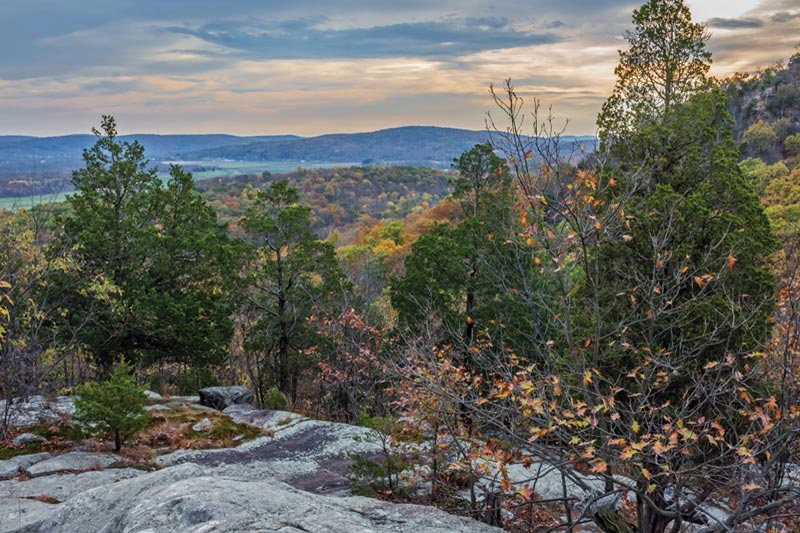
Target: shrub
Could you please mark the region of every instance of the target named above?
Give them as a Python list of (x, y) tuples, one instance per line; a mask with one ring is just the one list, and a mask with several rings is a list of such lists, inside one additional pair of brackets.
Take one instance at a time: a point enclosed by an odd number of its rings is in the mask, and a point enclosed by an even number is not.
[(149, 413), (144, 410), (145, 398), (144, 389), (137, 386), (131, 373), (132, 367), (123, 360), (105, 383), (90, 383), (80, 388), (75, 401), (76, 411), (74, 418), (88, 434), (114, 439), (115, 451), (119, 452), (123, 443), (138, 432), (145, 428), (149, 420)]
[(278, 388), (274, 386), (268, 390), (264, 398), (264, 408), (268, 410), (286, 410), (288, 403), (286, 397)]

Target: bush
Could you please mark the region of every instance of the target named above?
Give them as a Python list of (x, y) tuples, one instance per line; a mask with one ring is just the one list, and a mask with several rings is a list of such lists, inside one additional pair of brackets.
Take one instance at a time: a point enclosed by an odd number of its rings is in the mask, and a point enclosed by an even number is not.
[(209, 368), (200, 367), (202, 368), (191, 368), (186, 372), (178, 376), (176, 384), (177, 391), (179, 395), (192, 395), (198, 393), (196, 392), (203, 388), (221, 385), (219, 381)]
[(114, 371), (106, 383), (90, 383), (80, 388), (75, 401), (76, 412), (74, 418), (88, 434), (114, 439), (115, 451), (119, 452), (123, 443), (138, 432), (145, 428), (149, 420), (149, 413), (144, 409), (145, 399), (144, 389), (137, 386), (131, 372), (133, 368), (123, 360)]
[(784, 151), (787, 156), (792, 157), (796, 156), (800, 156), (800, 133), (786, 137), (784, 141)]
[(264, 398), (264, 408), (268, 410), (286, 410), (288, 403), (286, 397), (282, 394), (278, 388), (274, 386), (268, 390)]

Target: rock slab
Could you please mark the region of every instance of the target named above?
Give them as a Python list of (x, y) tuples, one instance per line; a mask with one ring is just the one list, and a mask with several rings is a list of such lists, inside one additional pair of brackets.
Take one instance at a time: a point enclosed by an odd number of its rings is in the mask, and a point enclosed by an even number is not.
[(84, 471), (105, 468), (120, 460), (119, 456), (111, 454), (84, 452), (70, 452), (44, 461), (38, 462), (26, 470), (30, 477), (36, 477), (54, 474), (60, 472), (69, 471), (73, 472), (78, 471)]
[(44, 452), (43, 453), (31, 454), (18, 456), (7, 460), (0, 461), (0, 480), (7, 480), (17, 476), (21, 470), (23, 470), (39, 462), (44, 461), (52, 457), (50, 453)]
[(434, 508), (411, 505), (398, 505), (362, 497), (339, 498), (315, 495), (300, 491), (273, 479), (250, 481), (206, 475), (200, 465), (184, 464), (101, 487), (76, 496), (63, 504), (49, 517), (17, 531), (62, 533), (81, 531), (146, 531), (151, 533), (184, 532), (221, 533), (251, 531), (354, 533), (379, 531), (393, 533), (443, 533), (447, 532), (484, 533), (501, 531), (470, 519), (451, 515)]

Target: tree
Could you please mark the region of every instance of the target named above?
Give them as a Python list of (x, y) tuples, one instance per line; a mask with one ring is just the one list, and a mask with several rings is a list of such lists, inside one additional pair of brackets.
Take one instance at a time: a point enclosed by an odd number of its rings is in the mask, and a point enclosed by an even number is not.
[[(454, 189), (451, 199), (460, 209), (458, 224), (438, 224), (427, 234), (422, 236), (414, 243), (411, 254), (406, 258), (405, 273), (393, 283), (391, 290), (393, 306), (398, 310), (400, 323), (414, 330), (423, 325), (416, 320), (429, 312), (442, 321), (445, 338), (461, 340), (466, 347), (474, 341), (476, 314), (476, 295), (489, 274), (486, 257), (495, 251), (494, 237), (503, 242), (509, 234), (510, 192), (507, 168), (502, 159), (495, 155), (491, 143), (477, 145), (454, 160), (453, 167), (459, 171), (458, 177), (453, 179)], [(430, 315), (421, 322), (430, 322)], [(477, 302), (479, 308), (486, 303)]]
[(797, 134), (787, 136), (784, 141), (784, 152), (787, 157), (795, 157), (800, 156), (800, 133), (795, 133)]
[(89, 383), (80, 389), (75, 399), (76, 410), (74, 419), (80, 423), (84, 431), (90, 434), (113, 438), (116, 452), (120, 451), (122, 445), (134, 435), (146, 427), (149, 420), (149, 414), (144, 408), (146, 398), (143, 388), (138, 387), (132, 374), (133, 368), (123, 360), (117, 367), (105, 383)]
[[(541, 461), (540, 469), (554, 469), (585, 492), (581, 507), (571, 506), (565, 481), (563, 504), (568, 528), (592, 519), (607, 531), (675, 532), (706, 519), (705, 507), (726, 490), (738, 494), (734, 510), (721, 524), (709, 522), (702, 531), (728, 531), (762, 524), (767, 528), (800, 491), (795, 483), (783, 483), (786, 463), (796, 459), (795, 440), (800, 433), (798, 410), (788, 407), (797, 392), (774, 390), (774, 375), (791, 382), (791, 364), (781, 364), (778, 374), (761, 361), (771, 336), (774, 283), (767, 264), (777, 245), (750, 182), (741, 173), (723, 93), (704, 78), (709, 57), (703, 52), (704, 32), (698, 32), (682, 2), (650, 2), (637, 11), (634, 49), (684, 48), (687, 63), (674, 68), (694, 74), (666, 91), (663, 61), (641, 62), (636, 78), (624, 67), (614, 96), (638, 79), (629, 101), (610, 102), (600, 119), (603, 148), (576, 168), (558, 158), (558, 138), (542, 142), (540, 131), (554, 131), (533, 114), (534, 135), (521, 133), (521, 102), (509, 83), (506, 94), (495, 98), (510, 123), (504, 133), (507, 160), (524, 195), (518, 205), (532, 260), (540, 259), (538, 296), (525, 301), (559, 301), (546, 316), (548, 339), (538, 347), (538, 358), (512, 349), (488, 328), (475, 350), (473, 369), (453, 362), (459, 347), (438, 344), (409, 347), (404, 373), (411, 409), (446, 426), (440, 435), (453, 443), (454, 469), (467, 468), (473, 477), (499, 471), (505, 496), (536, 503), (537, 468), (529, 468), (530, 484), (515, 488), (505, 467)], [(636, 524), (630, 524), (606, 505), (621, 494), (634, 494)], [(662, 28), (652, 17), (671, 6), (682, 16)], [(497, 469), (476, 468), (474, 458), (491, 453)], [(457, 414), (466, 410), (477, 432), (465, 432)], [(509, 446), (504, 450), (484, 451), (493, 437)], [(660, 32), (643, 31), (654, 23)], [(522, 284), (507, 287), (522, 293)], [(634, 56), (622, 54), (622, 63)]]
[(633, 12), (634, 29), (624, 33), (630, 48), (619, 52), (620, 60), (615, 70), (617, 81), (612, 94), (604, 105), (598, 121), (601, 131), (601, 139), (607, 143), (623, 142), (628, 135), (667, 115), (674, 105), (684, 102), (692, 95), (704, 90), (711, 61), (711, 54), (704, 46), (709, 37), (705, 25), (692, 22), (689, 9), (682, 0), (650, 0)]
[[(0, 308), (0, 325), (4, 330), (0, 344), (0, 395), (8, 400), (0, 417), (0, 434), (5, 434), (14, 398), (24, 398), (41, 390), (53, 391), (72, 385), (66, 364), (73, 351), (77, 333), (87, 319), (75, 320), (73, 331), (65, 331), (60, 337), (55, 326), (64, 303), (61, 287), (50, 282), (52, 275), (75, 273), (77, 266), (70, 248), (51, 240), (50, 206), (42, 206), (31, 210), (14, 213), (0, 212), (0, 281), (6, 284), (0, 291)], [(62, 372), (62, 380), (53, 379), (57, 369)], [(91, 316), (91, 310), (87, 308), (84, 317)]]
[(768, 124), (761, 120), (749, 126), (745, 131), (742, 137), (742, 142), (747, 145), (754, 154), (763, 159), (768, 159), (774, 147), (779, 139), (777, 134), (772, 125)]
[(305, 350), (313, 345), (313, 331), (307, 321), (312, 312), (320, 307), (345, 288), (346, 282), (337, 261), (332, 245), (320, 241), (311, 231), (311, 208), (300, 204), (298, 192), (289, 186), (285, 179), (271, 184), (266, 190), (256, 192), (255, 203), (250, 207), (240, 223), (247, 234), (253, 249), (247, 304), (248, 327), (246, 333), (249, 347), (256, 359), (250, 366), (251, 379), (261, 400), (270, 386), (274, 385), (295, 402), (297, 395), (298, 380), (304, 367), (302, 360)]
[(85, 318), (87, 309), (94, 312), (79, 338), (105, 372), (122, 357), (132, 362), (149, 363), (164, 359), (204, 366), (218, 364), (223, 360), (233, 329), (230, 315), (233, 309), (231, 271), (235, 271), (233, 243), (211, 209), (196, 195), (191, 175), (177, 166), (171, 166), (169, 179), (165, 188), (155, 167), (149, 168), (143, 147), (137, 142), (118, 142), (114, 117), (103, 116), (102, 131), (93, 130), (98, 139), (95, 145), (84, 152), (85, 167), (72, 174), (76, 193), (69, 198), (71, 210), (63, 217), (64, 242), (75, 247), (81, 269), (73, 275), (55, 275), (53, 282), (65, 288), (70, 296), (65, 324), (67, 330)]

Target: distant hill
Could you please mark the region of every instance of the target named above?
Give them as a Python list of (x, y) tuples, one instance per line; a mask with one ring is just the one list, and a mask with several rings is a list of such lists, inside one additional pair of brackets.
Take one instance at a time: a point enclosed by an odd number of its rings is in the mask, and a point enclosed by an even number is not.
[[(331, 134), (296, 140), (272, 142), (254, 142), (247, 144), (201, 150), (188, 154), (187, 158), (201, 160), (228, 159), (246, 161), (270, 161), (293, 160), (336, 163), (359, 162), (366, 164), (412, 165), (439, 168), (449, 168), (453, 159), (476, 144), (488, 141), (490, 137), (486, 131), (474, 131), (449, 128), (418, 126), (408, 126), (365, 133), (343, 134)], [(595, 141), (593, 137), (564, 137), (565, 147), (571, 148), (570, 144)]]
[[(453, 159), (476, 144), (486, 142), (491, 137), (487, 132), (438, 127), (408, 126), (366, 133), (334, 134), (305, 138), (290, 135), (243, 137), (219, 134), (197, 135), (164, 135), (142, 134), (119, 136), (122, 141), (137, 140), (144, 145), (147, 157), (154, 163), (170, 160), (217, 163), (194, 165), (193, 168), (203, 168), (212, 175), (223, 161), (258, 162), (293, 162), (302, 166), (349, 165), (354, 163), (402, 166), (419, 166), (449, 170)], [(0, 197), (14, 197), (63, 191), (72, 170), (81, 167), (83, 150), (92, 146), (96, 139), (93, 135), (69, 135), (43, 138), (19, 136), (0, 137)], [(577, 151), (581, 144), (593, 147), (594, 137), (564, 137), (561, 144), (567, 153)]]
[[(82, 165), (82, 152), (96, 142), (96, 136), (88, 134), (49, 137), (11, 136), (0, 136), (0, 197), (47, 193), (62, 190), (72, 171)], [(119, 136), (120, 141), (138, 141), (144, 146), (147, 157), (155, 163), (164, 160), (183, 159), (185, 153), (217, 147), (225, 147), (256, 142), (287, 141), (301, 138), (292, 135), (239, 137), (221, 134), (179, 135), (134, 134)]]
[[(30, 163), (38, 160), (41, 164), (49, 164), (56, 167), (60, 162), (71, 161), (80, 161), (83, 150), (92, 146), (97, 139), (93, 134), (77, 134), (62, 136), (50, 137), (0, 136), (0, 170), (6, 171), (10, 165)], [(258, 142), (283, 141), (300, 139), (300, 137), (290, 135), (241, 137), (221, 134), (189, 135), (132, 134), (119, 136), (119, 140), (131, 142), (137, 140), (144, 146), (147, 156), (153, 160), (167, 158), (180, 158), (185, 153), (212, 148), (218, 148)]]

